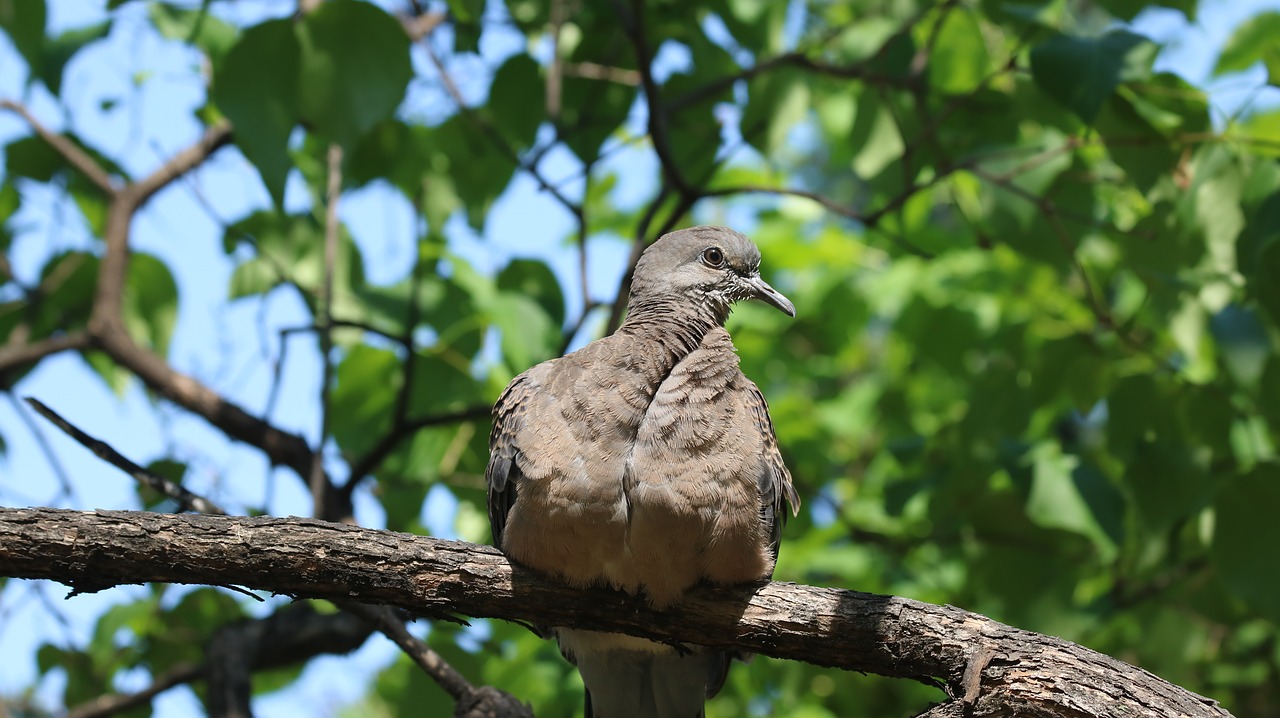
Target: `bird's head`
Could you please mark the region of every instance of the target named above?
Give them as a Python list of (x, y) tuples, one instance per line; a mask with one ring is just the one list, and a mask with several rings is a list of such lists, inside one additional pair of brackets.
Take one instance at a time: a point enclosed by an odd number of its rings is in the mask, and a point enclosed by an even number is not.
[(638, 261), (632, 280), (630, 305), (633, 311), (640, 307), (692, 305), (710, 310), (722, 324), (734, 302), (758, 298), (794, 318), (796, 312), (793, 303), (762, 279), (759, 272), (760, 251), (749, 238), (731, 229), (713, 226), (700, 226), (667, 233), (647, 248)]

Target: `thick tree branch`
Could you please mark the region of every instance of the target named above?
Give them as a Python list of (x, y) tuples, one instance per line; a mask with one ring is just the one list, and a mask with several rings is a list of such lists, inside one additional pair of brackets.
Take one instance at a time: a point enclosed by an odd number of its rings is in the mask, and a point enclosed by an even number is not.
[(97, 346), (115, 361), (136, 374), (150, 389), (208, 421), (232, 438), (262, 449), (273, 464), (287, 466), (305, 480), (311, 467), (311, 449), (301, 436), (281, 430), (247, 412), (195, 379), (175, 370), (160, 357), (134, 342), (121, 324), (98, 329)]
[(52, 509), (0, 509), (0, 576), (58, 580), (82, 592), (142, 582), (238, 584), (287, 595), (388, 604), (424, 614), (445, 612), (618, 632), (655, 639), (727, 648), (900, 678), (941, 679), (953, 701), (965, 701), (970, 716), (1229, 716), (1217, 703), (1169, 684), (1141, 669), (1061, 639), (1023, 631), (951, 606), (936, 606), (905, 598), (773, 582), (739, 587), (700, 587), (670, 611), (657, 612), (639, 600), (614, 591), (571, 589), (510, 564), (493, 548), (304, 519), (244, 518), (128, 512), (81, 512)]

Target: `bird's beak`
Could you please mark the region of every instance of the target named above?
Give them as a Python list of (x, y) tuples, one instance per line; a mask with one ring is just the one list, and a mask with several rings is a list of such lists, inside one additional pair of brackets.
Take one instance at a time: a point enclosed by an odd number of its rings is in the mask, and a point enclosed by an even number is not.
[(778, 309), (791, 317), (795, 317), (795, 308), (792, 302), (762, 279), (757, 272), (744, 280), (752, 291), (755, 298), (767, 303)]

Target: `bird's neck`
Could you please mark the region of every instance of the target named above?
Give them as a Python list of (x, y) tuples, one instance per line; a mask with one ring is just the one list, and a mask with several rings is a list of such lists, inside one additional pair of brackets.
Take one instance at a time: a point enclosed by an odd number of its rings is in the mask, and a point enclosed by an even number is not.
[(701, 305), (690, 305), (687, 299), (682, 302), (660, 298), (640, 299), (633, 297), (629, 305), (627, 318), (616, 333), (659, 344), (675, 363), (698, 347), (709, 330), (723, 325), (726, 316), (711, 306)]

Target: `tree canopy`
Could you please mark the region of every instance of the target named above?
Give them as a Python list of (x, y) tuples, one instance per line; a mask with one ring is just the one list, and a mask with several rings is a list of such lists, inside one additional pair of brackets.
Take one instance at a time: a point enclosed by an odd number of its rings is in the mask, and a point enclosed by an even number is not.
[[(745, 373), (761, 386), (805, 508), (786, 528), (776, 579), (949, 603), (1022, 628), (1078, 642), (1217, 700), (1240, 717), (1280, 712), (1280, 239), (1280, 12), (1259, 9), (1207, 54), (1215, 76), (1245, 78), (1253, 95), (1228, 114), (1201, 87), (1163, 66), (1165, 48), (1130, 24), (1143, 12), (1197, 19), (1196, 0), (1005, 2), (678, 0), (174, 2), (113, 0), (88, 24), (70, 24), (55, 0), (0, 0), (5, 81), (0, 82), (0, 386), (12, 399), (33, 395), (128, 455), (129, 435), (157, 431), (166, 439), (129, 458), (238, 514), (297, 514), (415, 533), (439, 531), (483, 543), (489, 405), (514, 374), (615, 328), (638, 252), (667, 230), (693, 223), (731, 224), (760, 244), (769, 281), (795, 301), (796, 320), (748, 304), (729, 319)], [(67, 708), (147, 715), (151, 697), (102, 711), (102, 696), (189, 685), (209, 705), (203, 672), (228, 625), (299, 610), (340, 617), (329, 603), (256, 602), (226, 589), (152, 585), (107, 591), (85, 635), (49, 633), (34, 655), (31, 687), (0, 698), (0, 716)], [(763, 658), (733, 670), (713, 715), (910, 715), (945, 697), (936, 686)], [(579, 680), (552, 645), (514, 623), (419, 621), (412, 630), (467, 679), (511, 693), (546, 718), (580, 711)], [(0, 504), (171, 511), (185, 506), (142, 482), (121, 506), (82, 505), (89, 486), (133, 480), (106, 467), (60, 472), (60, 450), (39, 448), (45, 420), (14, 410), (0, 424), (9, 452), (46, 452), (40, 473), (0, 478)], [(396, 655), (335, 714), (447, 715), (454, 701), (406, 656)], [(337, 620), (323, 649), (253, 666), (255, 695), (307, 686), (302, 670), (320, 653), (352, 651), (368, 637)], [(114, 393), (108, 412), (50, 400), (35, 389), (91, 377)], [(25, 582), (0, 578), (0, 608), (50, 617), (65, 609)]]

